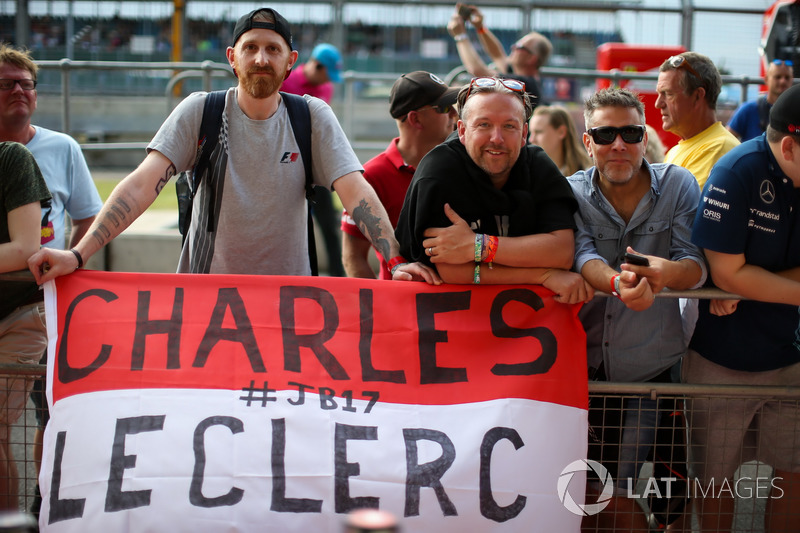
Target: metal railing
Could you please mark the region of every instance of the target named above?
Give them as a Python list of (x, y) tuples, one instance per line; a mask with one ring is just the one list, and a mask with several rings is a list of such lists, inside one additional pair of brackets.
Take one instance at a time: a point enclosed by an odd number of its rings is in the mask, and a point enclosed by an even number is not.
[[(42, 70), (59, 70), (61, 83), (61, 131), (71, 134), (71, 91), (70, 74), (76, 70), (147, 71), (172, 71), (176, 73), (165, 85), (167, 112), (174, 107), (176, 87), (182, 80), (202, 78), (203, 90), (211, 90), (213, 78), (228, 77), (234, 80), (229, 64), (206, 61), (201, 63), (165, 62), (76, 61), (64, 59), (56, 61), (37, 61)], [(389, 86), (402, 74), (375, 73), (348, 71), (343, 75), (344, 91), (341, 122), (344, 130), (355, 149), (384, 149), (385, 143), (354, 140), (353, 135), (359, 101), (358, 86), (368, 83), (384, 82)], [(655, 86), (658, 76), (658, 72), (634, 72), (617, 70), (605, 71), (600, 70), (545, 67), (542, 71), (544, 77), (572, 78), (579, 80), (609, 79), (614, 85), (629, 81), (647, 81)], [(724, 84), (738, 85), (740, 89), (740, 101), (746, 100), (749, 86), (763, 83), (763, 78), (725, 75), (722, 79)], [(118, 142), (114, 143), (83, 143), (82, 148), (86, 150), (117, 150), (142, 149), (147, 143)], [(444, 77), (451, 84), (464, 70), (458, 66)]]
[[(657, 407), (660, 418), (671, 405), (681, 405), (687, 413), (699, 407), (706, 400), (713, 399), (727, 403), (743, 398), (754, 399), (769, 399), (780, 403), (782, 409), (800, 409), (800, 387), (743, 386), (597, 382), (589, 381), (589, 407), (603, 414), (618, 410), (621, 403), (632, 402), (634, 412), (648, 409), (638, 402), (643, 397), (659, 402)], [(735, 512), (731, 518), (737, 531), (760, 533), (769, 508), (766, 504), (768, 495), (757, 491), (770, 485), (763, 480), (776, 475), (768, 465), (743, 460), (730, 486), (738, 490)], [(33, 403), (29, 400), (22, 416), (11, 427), (10, 444), (19, 474), (19, 507), (21, 511), (30, 511), (35, 499), (38, 484), (36, 461), (34, 457), (34, 435), (38, 426)], [(634, 486), (628, 490), (628, 498), (634, 498), (639, 507), (633, 507), (628, 513), (643, 513), (643, 518), (651, 523), (651, 531), (660, 531), (657, 513), (650, 513), (651, 498), (657, 482), (663, 482), (664, 471), (656, 469), (657, 459), (648, 457), (644, 462)], [(671, 458), (667, 461), (669, 484), (674, 498), (684, 496), (675, 496), (680, 486), (692, 496), (697, 496), (699, 492), (707, 493), (709, 484), (701, 484), (691, 478), (684, 479), (674, 473), (686, 470), (684, 438), (671, 442), (662, 438), (657, 441), (661, 455)], [(46, 365), (0, 365), (0, 376), (23, 377), (30, 380), (46, 378)], [(698, 531), (698, 520), (690, 504), (682, 513), (686, 525), (684, 531)], [(593, 426), (594, 431), (617, 428), (616, 423), (604, 420), (602, 426)], [(794, 433), (789, 446), (800, 446), (800, 434)], [(605, 459), (602, 464), (604, 468), (615, 469), (614, 459)], [(583, 531), (607, 531), (599, 526), (588, 526)], [(595, 503), (596, 496), (588, 494), (586, 504)], [(677, 436), (685, 431), (679, 426)], [(591, 475), (588, 480), (598, 482)]]
[[(677, 520), (683, 525), (683, 531), (697, 531), (699, 517), (690, 505), (692, 497), (707, 497), (710, 485), (690, 476), (691, 455), (688, 451), (684, 416), (704, 416), (710, 413), (710, 400), (727, 405), (742, 399), (772, 401), (779, 409), (800, 410), (800, 386), (708, 385), (673, 383), (631, 383), (588, 381), (590, 444), (597, 434), (609, 430), (613, 435), (589, 446), (614, 447), (614, 432), (622, 428), (619, 416), (633, 416), (639, 429), (640, 415), (644, 420), (654, 409), (658, 420), (673, 420), (676, 412), (681, 414), (674, 426), (659, 425), (653, 450), (642, 466), (633, 485), (627, 488), (627, 496), (637, 504), (624, 511), (632, 515), (623, 518), (645, 520), (650, 524), (651, 531), (661, 531), (666, 521)], [(777, 475), (772, 468), (740, 455), (740, 465), (729, 486), (736, 487), (736, 506), (731, 515), (719, 518), (732, 521), (737, 531), (761, 532), (766, 518), (776, 518), (770, 514), (769, 494), (761, 489), (771, 486)], [(22, 510), (28, 510), (34, 500), (37, 483), (32, 448), (36, 424), (33, 404), (29, 401), (24, 414), (12, 428), (11, 441), (20, 474), (20, 505)], [(692, 290), (676, 291), (664, 290), (656, 298), (742, 299), (741, 297), (711, 287)], [(0, 375), (22, 376), (31, 380), (46, 377), (46, 365), (0, 365)], [(27, 271), (0, 274), (1, 281), (30, 281), (34, 277)], [(585, 519), (583, 531), (605, 531), (603, 519), (589, 516)], [(781, 444), (791, 450), (800, 447), (800, 426), (793, 431), (789, 442)], [(616, 472), (616, 455), (603, 453), (602, 467)], [(646, 436), (647, 432), (638, 432), (637, 441), (633, 446), (650, 446)], [(679, 494), (671, 499), (661, 497), (666, 477), (668, 490)], [(675, 504), (680, 499), (679, 511), (659, 512), (660, 507)], [(705, 462), (711, 466), (720, 460), (713, 451)], [(713, 497), (728, 497), (715, 484)], [(691, 424), (691, 430), (706, 429)], [(800, 469), (800, 465), (792, 463), (792, 470)], [(606, 297), (610, 295), (598, 292), (595, 296)], [(596, 496), (589, 494), (586, 503)], [(796, 507), (791, 513), (800, 513)], [(614, 531), (629, 531), (618, 528)]]

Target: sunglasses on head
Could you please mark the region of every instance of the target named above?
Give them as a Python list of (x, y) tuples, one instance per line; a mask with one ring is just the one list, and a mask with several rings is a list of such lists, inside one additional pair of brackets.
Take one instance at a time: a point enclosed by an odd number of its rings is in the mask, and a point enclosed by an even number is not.
[(464, 100), (465, 102), (469, 97), (473, 87), (494, 87), (498, 82), (506, 88), (514, 92), (524, 95), (526, 86), (525, 83), (514, 79), (507, 79), (488, 77), (476, 77), (471, 80), (467, 93)]
[(597, 145), (608, 145), (613, 143), (618, 135), (619, 135), (626, 144), (636, 144), (642, 142), (645, 131), (645, 127), (640, 125), (630, 125), (618, 128), (608, 126), (591, 128), (587, 132), (592, 138)]
[(779, 66), (787, 66), (792, 67), (794, 63), (790, 60), (786, 60), (776, 59), (771, 62), (771, 63)]
[(667, 61), (669, 65), (675, 69), (686, 68), (698, 80), (702, 81), (702, 77), (698, 73), (691, 65), (685, 56), (678, 55), (676, 56), (671, 56)]

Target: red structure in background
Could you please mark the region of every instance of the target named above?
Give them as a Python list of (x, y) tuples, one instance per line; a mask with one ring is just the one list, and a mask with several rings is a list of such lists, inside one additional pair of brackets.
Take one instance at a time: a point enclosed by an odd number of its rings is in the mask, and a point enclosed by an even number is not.
[[(619, 43), (604, 43), (597, 48), (597, 69), (606, 71), (617, 70), (629, 72), (657, 72), (661, 64), (669, 57), (687, 51), (683, 46), (664, 46), (638, 45)], [(645, 107), (646, 123), (656, 129), (662, 141), (667, 148), (674, 146), (680, 140), (676, 135), (663, 131), (660, 111), (655, 106), (656, 96), (656, 82), (649, 80), (620, 80), (620, 86), (634, 91), (640, 94)], [(612, 80), (607, 78), (597, 78), (597, 88), (602, 89), (611, 86)]]

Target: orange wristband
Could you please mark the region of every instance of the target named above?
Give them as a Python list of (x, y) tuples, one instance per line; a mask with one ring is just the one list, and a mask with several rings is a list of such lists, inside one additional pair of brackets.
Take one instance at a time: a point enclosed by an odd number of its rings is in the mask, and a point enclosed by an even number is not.
[(619, 289), (619, 283), (620, 274), (613, 275), (610, 280), (611, 294), (619, 298), (620, 298)]

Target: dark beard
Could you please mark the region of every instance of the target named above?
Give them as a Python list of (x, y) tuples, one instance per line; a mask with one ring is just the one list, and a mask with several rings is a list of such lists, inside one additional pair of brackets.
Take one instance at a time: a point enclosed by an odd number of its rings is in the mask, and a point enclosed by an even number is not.
[[(268, 98), (278, 91), (284, 79), (279, 80), (274, 76), (275, 73), (273, 69), (264, 69), (252, 68), (242, 77), (240, 77), (240, 82), (244, 91), (254, 98), (261, 99)], [(258, 72), (267, 72), (274, 75), (272, 77), (255, 77), (250, 74)]]

